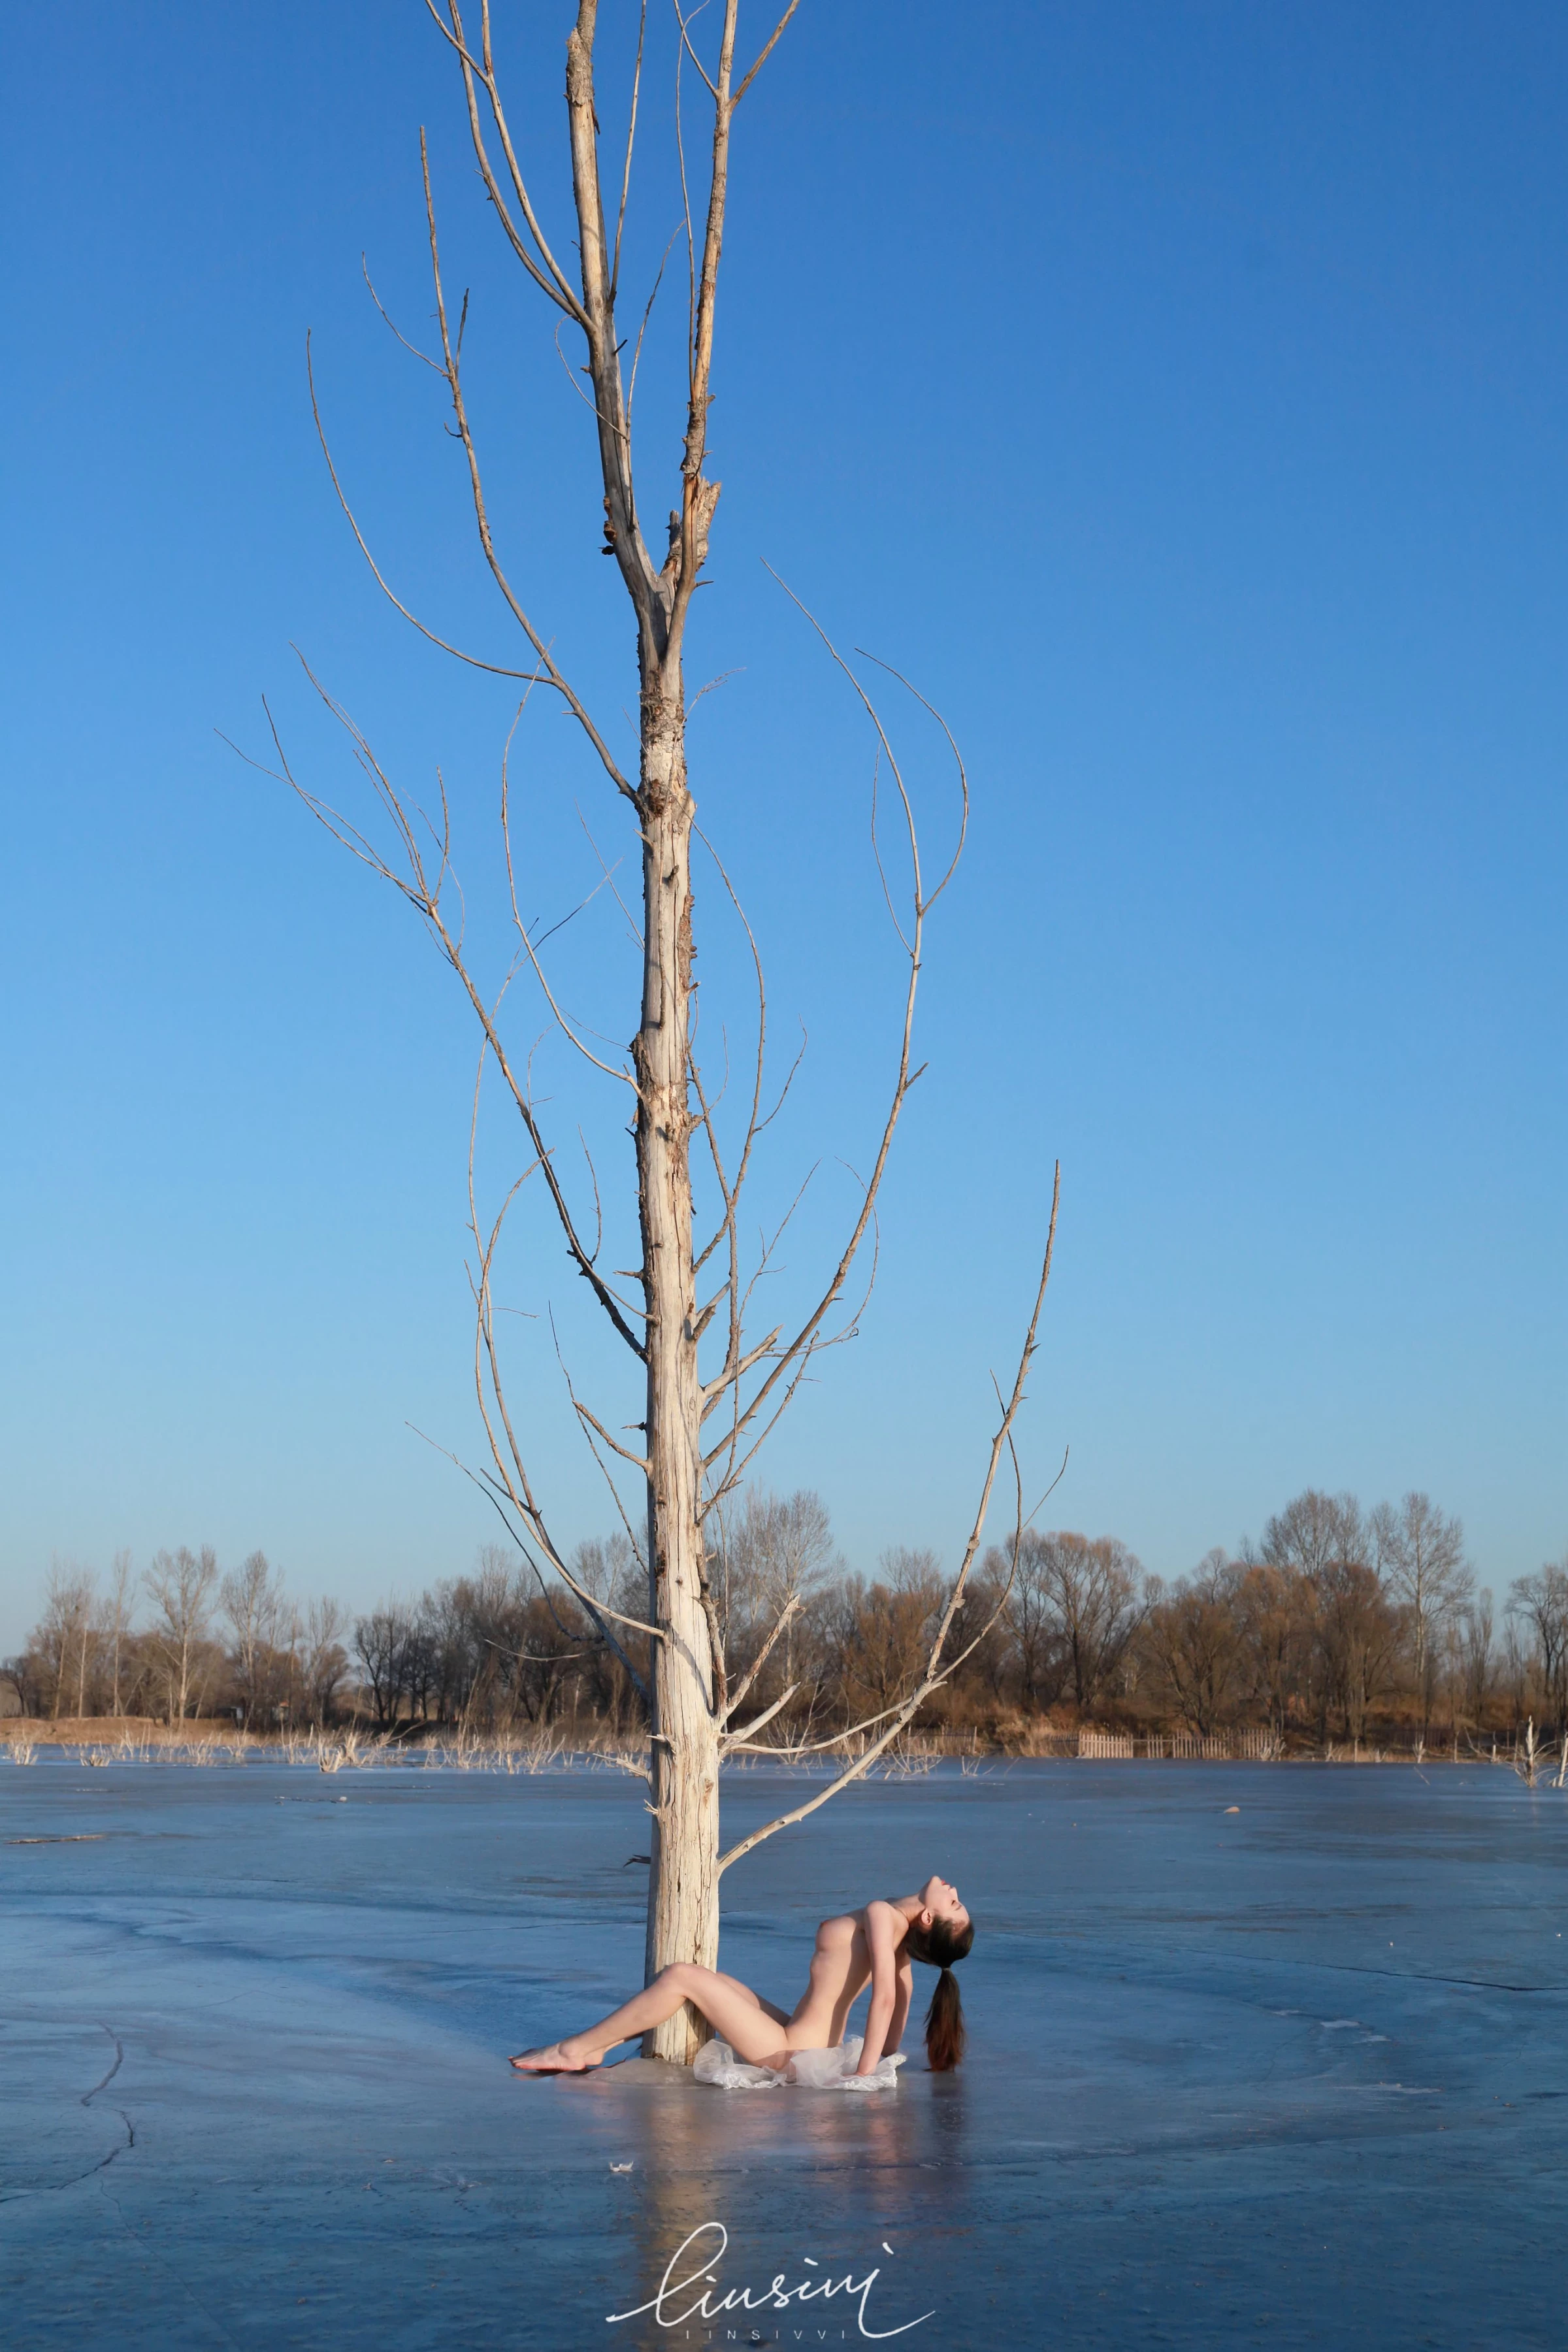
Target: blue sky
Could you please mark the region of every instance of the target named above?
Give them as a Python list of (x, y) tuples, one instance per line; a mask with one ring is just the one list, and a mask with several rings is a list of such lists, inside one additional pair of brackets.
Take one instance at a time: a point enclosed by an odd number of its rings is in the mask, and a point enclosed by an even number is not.
[[(1537, 5), (803, 5), (739, 120), (715, 389), (715, 468), (725, 483), (692, 679), (730, 672), (692, 727), (701, 816), (735, 879), (768, 961), (781, 1040), (803, 1021), (809, 1050), (764, 1179), (759, 1215), (822, 1160), (780, 1280), (781, 1312), (834, 1237), (889, 1063), (897, 948), (880, 912), (865, 829), (870, 763), (862, 730), (763, 558), (847, 643), (905, 670), (959, 737), (974, 792), (970, 846), (932, 928), (920, 1049), (928, 1058), (884, 1198), (880, 1288), (773, 1450), (768, 1475), (818, 1486), (849, 1558), (934, 1542), (950, 1551), (970, 1508), (987, 1431), (988, 1372), (1014, 1353), (1042, 1231), (1052, 1160), (1063, 1161), (1063, 1215), (1026, 1444), (1040, 1485), (1071, 1446), (1048, 1519), (1123, 1536), (1153, 1569), (1177, 1574), (1311, 1482), (1373, 1498), (1421, 1486), (1462, 1517), (1484, 1579), (1500, 1588), (1568, 1542), (1564, 1444), (1564, 19)], [(514, 574), (570, 672), (611, 724), (634, 703), (632, 641), (612, 567), (598, 553), (590, 420), (475, 194), (458, 87), (414, 2), (219, 10), (94, 6), (9, 26), (5, 734), (11, 890), (1, 941), (0, 1645), (23, 1637), (50, 1557), (211, 1540), (230, 1559), (260, 1545), (298, 1589), (354, 1603), (463, 1568), (492, 1530), (464, 1482), (407, 1425), (471, 1452), (463, 1191), (473, 1044), (450, 982), (409, 917), (218, 738), (262, 750), (261, 695), (324, 788), (350, 788), (290, 645), (423, 793), (442, 765), (480, 956), (498, 953), (493, 826), (505, 688), (465, 675), (410, 636), (356, 555), (317, 450), (304, 382), (309, 331), (333, 446), (399, 587), (442, 627), (507, 662), (516, 657), (480, 572), (436, 384), (395, 346), (360, 276), (362, 249), (393, 312), (425, 331), (416, 138), (427, 125), (451, 279), (473, 288), (468, 375)], [(567, 1424), (547, 1312), (587, 1392), (629, 1421), (639, 1408), (526, 1199), (507, 1265), (515, 1391), (565, 1538), (610, 1522), (596, 1474)], [(518, 734), (528, 911), (557, 921), (626, 828), (561, 721), (530, 710)], [(564, 236), (561, 42), (569, 11), (519, 10), (502, 53), (548, 216)], [(627, 280), (645, 289), (678, 216), (667, 154), (668, 47), (656, 15)], [(559, 935), (561, 984), (609, 1035), (631, 1033), (630, 966), (603, 900)], [(657, 310), (639, 395), (645, 510), (662, 511), (680, 425), (678, 297)], [(698, 900), (708, 1029), (744, 1034), (744, 969), (711, 881)], [(547, 1046), (540, 1072), (568, 1133), (580, 1120), (623, 1200), (630, 1149), (606, 1106)], [(918, 729), (906, 729), (928, 842), (951, 820), (949, 781)], [(502, 1181), (515, 1148), (497, 1111), (480, 1174)], [(606, 5), (608, 122), (625, 10)]]

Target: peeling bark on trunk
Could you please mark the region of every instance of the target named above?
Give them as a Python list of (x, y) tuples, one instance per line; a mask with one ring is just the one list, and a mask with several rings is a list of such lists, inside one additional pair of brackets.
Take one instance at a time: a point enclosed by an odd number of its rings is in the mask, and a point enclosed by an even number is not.
[[(692, 955), (691, 837), (694, 810), (685, 775), (683, 710), (653, 681), (645, 692), (643, 752), (644, 946), (642, 1023), (632, 1048), (640, 1091), (636, 1141), (647, 1330), (647, 1534), (651, 1620), (666, 1630), (652, 1656), (652, 1839), (646, 1958), (649, 1977), (676, 1959), (717, 1964), (718, 1742), (710, 1633), (702, 1597), (700, 1409), (695, 1322), (687, 1055)], [(691, 2006), (645, 2038), (646, 2053), (686, 2063), (706, 2034)]]

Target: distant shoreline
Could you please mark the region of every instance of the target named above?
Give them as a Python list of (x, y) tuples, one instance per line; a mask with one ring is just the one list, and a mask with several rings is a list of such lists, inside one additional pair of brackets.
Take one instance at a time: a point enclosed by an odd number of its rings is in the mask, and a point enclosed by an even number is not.
[[(642, 1771), (642, 1739), (530, 1725), (477, 1734), (460, 1727), (408, 1721), (379, 1731), (360, 1722), (312, 1729), (253, 1731), (211, 1716), (172, 1724), (144, 1717), (37, 1718), (0, 1717), (0, 1760), (25, 1765), (43, 1750), (70, 1749), (89, 1765), (155, 1761), (210, 1766), (273, 1761), (325, 1771), (380, 1767), (497, 1771), (513, 1775), (576, 1769)], [(940, 1733), (913, 1736), (879, 1763), (877, 1778), (920, 1778), (946, 1763), (970, 1778), (1014, 1762), (1391, 1765), (1420, 1769), (1483, 1765), (1546, 1777), (1568, 1787), (1568, 1741), (1537, 1733), (1532, 1722), (1438, 1742), (1382, 1730), (1377, 1738), (1316, 1738), (1294, 1731), (1281, 1737), (1263, 1727), (1236, 1724), (1203, 1736), (1180, 1728), (1062, 1726), (1043, 1721), (998, 1735)], [(827, 1759), (803, 1757), (784, 1746), (727, 1763), (726, 1775), (758, 1769), (822, 1770)]]

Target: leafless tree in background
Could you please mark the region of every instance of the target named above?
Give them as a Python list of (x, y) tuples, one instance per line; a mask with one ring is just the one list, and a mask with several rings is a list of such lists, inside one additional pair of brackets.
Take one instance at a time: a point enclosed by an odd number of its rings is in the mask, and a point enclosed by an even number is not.
[(1006, 1593), (1005, 1619), (1013, 1636), (1020, 1699), (1027, 1709), (1052, 1704), (1061, 1689), (1066, 1672), (1063, 1632), (1051, 1549), (1059, 1539), (1030, 1530), (1018, 1547), (1016, 1564), (999, 1547), (988, 1553), (985, 1564), (988, 1590)]
[(309, 1719), (319, 1727), (330, 1714), (350, 1665), (342, 1638), (347, 1629), (346, 1612), (335, 1600), (322, 1599), (309, 1602), (305, 1615), (300, 1656), (301, 1680)]
[(413, 1612), (405, 1603), (392, 1602), (355, 1619), (352, 1642), (379, 1727), (393, 1723), (408, 1687), (410, 1652), (415, 1631)]
[(274, 1675), (271, 1664), (283, 1638), (292, 1630), (288, 1625), (281, 1573), (272, 1569), (264, 1552), (257, 1550), (249, 1555), (240, 1568), (224, 1576), (219, 1591), (220, 1605), (232, 1634), (230, 1663), (235, 1694), (246, 1721), (264, 1718)]
[(182, 1545), (177, 1550), (160, 1549), (143, 1577), (145, 1591), (158, 1613), (151, 1636), (161, 1666), (169, 1723), (183, 1722), (200, 1696), (199, 1675), (200, 1653), (208, 1634), (214, 1588), (219, 1571), (214, 1549), (204, 1545), (197, 1553)]
[(1040, 1555), (1056, 1614), (1071, 1695), (1079, 1707), (1088, 1708), (1110, 1685), (1145, 1614), (1139, 1563), (1127, 1548), (1113, 1538), (1092, 1538), (1064, 1531), (1040, 1539)]
[(1568, 1726), (1568, 1558), (1559, 1563), (1546, 1563), (1539, 1572), (1515, 1580), (1508, 1603), (1510, 1619), (1525, 1623), (1532, 1633), (1541, 1661), (1545, 1695), (1559, 1728)]
[(1373, 1528), (1355, 1496), (1308, 1488), (1265, 1524), (1261, 1563), (1299, 1580), (1298, 1597), (1310, 1612), (1310, 1700), (1321, 1737), (1326, 1737), (1331, 1716), (1337, 1711), (1346, 1736), (1359, 1738), (1373, 1696), (1385, 1678), (1395, 1653), (1399, 1630), (1372, 1558)]
[(856, 1575), (846, 1579), (841, 1590), (837, 1648), (843, 1704), (847, 1714), (859, 1718), (894, 1708), (921, 1668), (946, 1597), (946, 1582), (938, 1556), (928, 1549), (893, 1547), (882, 1555), (877, 1576), (869, 1580)]
[(1500, 1662), (1500, 1676), (1507, 1692), (1511, 1710), (1515, 1719), (1524, 1717), (1529, 1706), (1535, 1663), (1520, 1617), (1511, 1604), (1505, 1617)]
[[(514, 1549), (485, 1546), (475, 1569), (375, 1612), (391, 1630), (387, 1675), (350, 1675), (343, 1611), (329, 1600), (296, 1607), (256, 1555), (222, 1585), (233, 1636), (224, 1650), (198, 1627), (191, 1643), (187, 1715), (243, 1707), (256, 1727), (371, 1711), (408, 1736), (444, 1724), (487, 1735), (547, 1725), (572, 1748), (646, 1733), (643, 1696), (582, 1605)], [(1199, 1731), (1265, 1721), (1283, 1742), (1302, 1734), (1425, 1743), (1430, 1712), (1415, 1669), (1416, 1612), (1396, 1601), (1376, 1570), (1388, 1515), (1309, 1489), (1268, 1525), (1269, 1560), (1245, 1541), (1236, 1559), (1218, 1551), (1172, 1589), (1141, 1581), (1138, 1632), (1103, 1674), (1083, 1673), (1090, 1707), (1152, 1730), (1174, 1717)], [(718, 1524), (728, 1557), (710, 1554), (709, 1580), (727, 1643), (746, 1643), (800, 1601), (753, 1680), (747, 1706), (768, 1719), (751, 1748), (774, 1756), (821, 1756), (868, 1737), (865, 1720), (915, 1672), (947, 1591), (936, 1554), (902, 1548), (885, 1551), (869, 1580), (839, 1559), (821, 1499), (806, 1490), (787, 1498), (750, 1494)], [(1070, 1691), (1061, 1563), (1109, 1555), (1139, 1586), (1137, 1562), (1112, 1539), (1026, 1534), (1018, 1549), (993, 1547), (969, 1582), (946, 1636), (956, 1669), (931, 1692), (921, 1730), (1017, 1753), (1070, 1736), (1087, 1712)], [(108, 1601), (94, 1607), (92, 1571), (56, 1561), (26, 1651), (0, 1664), (0, 1692), (26, 1717), (168, 1712), (178, 1663), (168, 1623), (143, 1633), (132, 1623), (131, 1555), (120, 1553)], [(1568, 1559), (1516, 1580), (1498, 1639), (1491, 1592), (1481, 1590), (1439, 1625), (1433, 1674), (1456, 1758), (1463, 1734), (1514, 1739), (1526, 1717), (1568, 1728)], [(575, 1548), (572, 1572), (595, 1599), (629, 1616), (646, 1587), (643, 1567), (624, 1530)], [(648, 1643), (629, 1633), (626, 1652), (647, 1686)]]
[(1494, 1679), (1494, 1611), (1491, 1592), (1482, 1590), (1464, 1613), (1462, 1623), (1462, 1665), (1464, 1701), (1469, 1718), (1479, 1726), (1484, 1715)]
[[(461, 79), (474, 156), (498, 226), (525, 278), (583, 354), (602, 497), (604, 541), (628, 597), (639, 684), (636, 772), (625, 773), (513, 580), (494, 534), (462, 372), (466, 302), (450, 304), (443, 275), (426, 140), (420, 136), (438, 348), (423, 357), (444, 383), (484, 557), (523, 647), (516, 666), (476, 665), (553, 698), (572, 719), (629, 822), (642, 876), (638, 1027), (628, 1055), (612, 1059), (562, 1009), (517, 904), (505, 769), (501, 830), (519, 963), (537, 982), (560, 1034), (624, 1098), (634, 1139), (640, 1260), (619, 1273), (605, 1261), (599, 1180), (577, 1201), (500, 1018), (500, 1000), (469, 968), (460, 919), (447, 914), (451, 836), (445, 798), (431, 829), (337, 707), (396, 845), (388, 852), (297, 779), (279, 745), (279, 772), (341, 844), (406, 896), (455, 973), (479, 1024), (483, 1051), (522, 1123), (525, 1165), (495, 1221), (473, 1213), (476, 1384), (490, 1455), (483, 1475), (516, 1543), (569, 1590), (646, 1700), (652, 1841), (646, 1967), (716, 1959), (719, 1875), (731, 1863), (866, 1770), (951, 1675), (960, 1653), (950, 1647), (997, 1476), (1021, 1403), (1050, 1265), (1050, 1244), (1015, 1381), (998, 1391), (998, 1418), (974, 1527), (908, 1685), (839, 1737), (866, 1745), (827, 1790), (719, 1853), (720, 1759), (755, 1742), (791, 1694), (757, 1708), (758, 1678), (801, 1606), (794, 1591), (739, 1662), (727, 1657), (709, 1568), (709, 1528), (821, 1350), (852, 1333), (857, 1308), (849, 1298), (914, 1069), (913, 1020), (927, 919), (957, 860), (933, 881), (923, 867), (904, 770), (864, 685), (819, 629), (824, 649), (859, 698), (903, 828), (908, 893), (900, 911), (879, 845), (878, 865), (907, 970), (892, 1083), (875, 1150), (841, 1246), (800, 1320), (753, 1338), (747, 1316), (775, 1243), (747, 1261), (739, 1209), (763, 1130), (766, 1003), (758, 963), (757, 1055), (738, 1133), (726, 1140), (715, 1087), (695, 1058), (692, 860), (695, 812), (686, 770), (685, 628), (707, 551), (721, 486), (706, 475), (717, 293), (736, 115), (798, 5), (790, 0), (745, 66), (738, 65), (739, 0), (722, 0), (704, 53), (694, 20), (681, 16), (671, 60), (686, 259), (685, 432), (664, 547), (649, 550), (632, 470), (632, 396), (653, 294), (622, 323), (621, 270), (648, 26), (644, 8), (624, 74), (626, 132), (606, 197), (600, 156), (601, 92), (596, 0), (581, 0), (566, 44), (566, 111), (575, 237), (557, 256), (515, 141), (493, 49), (490, 0), (471, 19), (457, 0), (426, 1)], [(643, 1396), (638, 1422), (570, 1400), (608, 1479), (623, 1464), (643, 1482), (642, 1506), (624, 1514), (646, 1596), (630, 1607), (583, 1582), (553, 1532), (508, 1411), (497, 1342), (492, 1276), (507, 1206), (529, 1179), (547, 1191), (570, 1262), (637, 1367)], [(688, 2060), (703, 2029), (689, 2010), (650, 2038), (657, 2054)], [(716, 1204), (711, 1231), (698, 1236), (692, 1183), (695, 1145)], [(684, 138), (681, 74), (705, 115), (702, 142)], [(912, 688), (951, 750), (967, 818), (967, 784), (950, 734)], [(424, 635), (469, 662), (400, 603), (378, 569), (377, 580)], [(375, 1673), (392, 1673), (378, 1632)], [(706, 146), (706, 193), (695, 171)]]
[(1242, 1559), (1233, 1593), (1251, 1702), (1261, 1709), (1270, 1728), (1282, 1739), (1290, 1719), (1292, 1703), (1310, 1674), (1315, 1615), (1298, 1576), (1281, 1563)]
[(1397, 1511), (1385, 1504), (1372, 1515), (1375, 1543), (1383, 1579), (1391, 1594), (1410, 1612), (1416, 1679), (1422, 1709), (1423, 1737), (1429, 1727), (1436, 1674), (1445, 1629), (1458, 1618), (1474, 1591), (1474, 1577), (1465, 1558), (1462, 1525), (1458, 1518), (1442, 1514), (1425, 1493), (1407, 1492)]
[(1343, 1494), (1337, 1496), (1309, 1487), (1265, 1524), (1261, 1555), (1266, 1563), (1294, 1570), (1310, 1579), (1318, 1579), (1336, 1560), (1358, 1555), (1364, 1547), (1363, 1514), (1354, 1496)]
[(756, 1653), (774, 1624), (784, 1622), (783, 1643), (775, 1652), (782, 1685), (793, 1683), (798, 1612), (833, 1570), (835, 1556), (827, 1510), (817, 1494), (802, 1489), (785, 1499), (750, 1486), (737, 1498), (727, 1495), (709, 1515), (706, 1524), (708, 1580), (714, 1602), (717, 1638), (726, 1654)]
[(51, 1567), (45, 1588), (45, 1610), (40, 1628), (41, 1648), (54, 1675), (53, 1717), (58, 1720), (64, 1701), (74, 1695), (76, 1705), (72, 1711), (79, 1717), (83, 1712), (89, 1658), (95, 1630), (96, 1580), (92, 1571), (56, 1561)]
[(1222, 1549), (1213, 1549), (1189, 1578), (1179, 1580), (1167, 1594), (1156, 1590), (1141, 1631), (1142, 1643), (1174, 1706), (1195, 1734), (1207, 1738), (1226, 1720), (1243, 1663), (1241, 1621), (1235, 1601), (1240, 1572)]
[(114, 1557), (104, 1617), (104, 1633), (110, 1654), (111, 1714), (117, 1717), (121, 1714), (121, 1662), (131, 1624), (135, 1579), (131, 1551), (120, 1549)]

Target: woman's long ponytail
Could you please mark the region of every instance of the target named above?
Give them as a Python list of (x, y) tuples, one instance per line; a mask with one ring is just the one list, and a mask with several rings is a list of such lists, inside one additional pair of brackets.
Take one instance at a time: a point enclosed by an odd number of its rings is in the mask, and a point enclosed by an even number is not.
[(933, 2073), (954, 2070), (963, 2056), (967, 2039), (959, 1989), (951, 1965), (967, 1955), (975, 1938), (972, 1920), (956, 1931), (946, 1920), (936, 1921), (926, 1930), (911, 1921), (904, 1944), (911, 1958), (939, 1969), (938, 1979), (925, 2019), (925, 2032), (928, 2063)]
[(925, 2023), (925, 2044), (929, 2067), (934, 2074), (956, 2069), (963, 2055), (967, 2039), (958, 1982), (951, 1969), (944, 1965), (940, 1971)]

